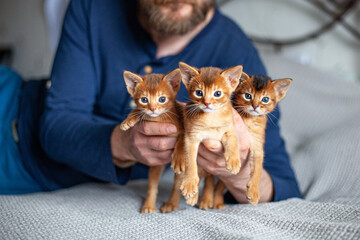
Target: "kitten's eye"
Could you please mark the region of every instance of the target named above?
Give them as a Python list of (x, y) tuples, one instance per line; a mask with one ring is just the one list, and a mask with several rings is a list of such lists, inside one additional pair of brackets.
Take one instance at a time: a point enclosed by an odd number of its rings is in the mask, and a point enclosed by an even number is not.
[(262, 100), (262, 102), (267, 103), (269, 102), (269, 98), (267, 97), (263, 97)]
[(200, 90), (196, 90), (195, 92), (196, 96), (200, 96), (199, 97), (203, 96), (203, 92)]
[(245, 99), (251, 100), (250, 99), (252, 98), (251, 94), (247, 93), (244, 94)]
[(220, 97), (222, 94), (222, 92), (220, 91), (216, 91), (214, 94), (215, 97)]
[(161, 103), (164, 103), (166, 101), (166, 97), (160, 97), (158, 101)]
[(140, 98), (140, 101), (143, 103), (147, 103), (148, 102), (148, 98), (144, 97)]

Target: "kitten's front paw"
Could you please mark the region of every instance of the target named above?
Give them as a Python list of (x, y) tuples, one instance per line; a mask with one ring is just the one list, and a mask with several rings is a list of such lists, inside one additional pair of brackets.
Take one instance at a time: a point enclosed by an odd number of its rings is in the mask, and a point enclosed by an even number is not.
[(176, 205), (170, 202), (169, 202), (167, 203), (166, 203), (162, 206), (160, 210), (161, 210), (162, 213), (166, 213), (178, 210), (178, 205)]
[(156, 209), (154, 207), (148, 206), (143, 206), (141, 210), (141, 213), (156, 213)]
[(120, 125), (120, 129), (124, 131), (125, 131), (132, 127), (137, 123), (131, 120), (127, 119), (123, 121)]
[(213, 208), (213, 199), (201, 199), (199, 203), (199, 208), (204, 210), (208, 210), (209, 208)]
[(250, 181), (247, 185), (247, 190), (246, 197), (250, 204), (254, 205), (258, 204), (260, 197), (259, 191), (258, 187), (254, 187), (256, 186), (251, 182)]
[(188, 205), (195, 206), (198, 201), (198, 193), (195, 194), (195, 195), (186, 199), (186, 202)]
[(240, 171), (241, 166), (241, 162), (240, 159), (239, 159), (232, 157), (225, 157), (226, 159), (226, 167), (231, 173), (235, 175), (236, 174)]
[(129, 129), (131, 127), (126, 124), (122, 123), (120, 126), (120, 129), (123, 131), (125, 131)]
[(226, 208), (225, 204), (221, 203), (216, 204), (214, 205), (214, 209), (225, 209)]
[(182, 194), (186, 200), (193, 197), (198, 193), (198, 189), (199, 179), (198, 177), (184, 177), (184, 178), (180, 187), (180, 189), (182, 192)]
[(120, 129), (123, 131), (125, 131), (134, 126), (135, 125), (130, 123), (132, 122), (123, 122), (122, 124), (121, 122)]

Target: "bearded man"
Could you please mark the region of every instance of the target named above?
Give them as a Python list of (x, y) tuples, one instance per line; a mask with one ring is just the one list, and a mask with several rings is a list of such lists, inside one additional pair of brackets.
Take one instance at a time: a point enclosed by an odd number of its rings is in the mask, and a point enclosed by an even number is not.
[[(182, 61), (196, 67), (213, 66), (224, 68), (242, 64), (246, 73), (251, 74), (259, 73), (266, 74), (264, 67), (254, 47), (236, 24), (221, 14), (215, 5), (215, 0), (140, 0), (136, 1), (116, 0), (101, 1), (93, 0), (72, 0), (66, 14), (62, 34), (52, 70), (51, 81), (45, 94), (45, 84), (40, 82), (28, 82), (22, 91), (18, 124), (20, 154), (18, 158), (14, 157), (17, 166), (12, 169), (12, 177), (27, 181), (32, 186), (17, 184), (7, 184), (3, 193), (19, 193), (55, 190), (90, 181), (102, 181), (125, 185), (129, 180), (147, 177), (148, 166), (171, 163), (176, 138), (168, 136), (178, 131), (175, 126), (165, 123), (146, 122), (135, 126), (127, 131), (121, 131), (119, 125), (131, 110), (132, 103), (130, 95), (127, 93), (122, 71), (127, 70), (141, 75), (151, 73), (167, 73), (178, 67), (178, 62)], [(260, 186), (261, 202), (282, 200), (291, 197), (301, 197), (278, 126), (279, 111), (275, 111), (274, 119), (268, 126), (266, 134), (265, 159)], [(238, 114), (233, 118), (239, 138), (239, 150), (242, 161), (241, 171), (236, 175), (231, 174), (226, 170), (222, 144), (211, 140), (204, 141), (199, 149), (198, 164), (224, 182), (228, 190), (227, 199), (234, 202), (246, 202), (246, 184), (249, 178), (249, 165), (247, 159), (250, 144), (248, 133), (241, 118)], [(112, 159), (119, 161), (132, 160), (138, 163), (128, 168), (117, 168)], [(183, 85), (178, 94), (178, 100), (185, 102), (187, 98), (186, 90)]]

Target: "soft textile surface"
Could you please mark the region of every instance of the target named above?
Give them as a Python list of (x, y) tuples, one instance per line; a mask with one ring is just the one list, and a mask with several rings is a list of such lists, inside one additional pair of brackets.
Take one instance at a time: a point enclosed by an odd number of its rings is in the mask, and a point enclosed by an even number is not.
[[(295, 199), (274, 203), (260, 204), (256, 206), (246, 205), (227, 205), (227, 209), (203, 211), (186, 205), (182, 199), (179, 211), (166, 214), (139, 214), (146, 192), (146, 181), (142, 180), (133, 182), (124, 187), (107, 184), (87, 184), (59, 191), (19, 196), (0, 196), (0, 239), (241, 239), (360, 239), (360, 186), (359, 181), (360, 161), (360, 85), (343, 82), (282, 58), (268, 55), (264, 58), (270, 74), (273, 78), (292, 77), (294, 80), (288, 95), (282, 103), (282, 129), (305, 200)], [(160, 185), (157, 207), (166, 201), (170, 193), (171, 185), (171, 171), (165, 174)]]

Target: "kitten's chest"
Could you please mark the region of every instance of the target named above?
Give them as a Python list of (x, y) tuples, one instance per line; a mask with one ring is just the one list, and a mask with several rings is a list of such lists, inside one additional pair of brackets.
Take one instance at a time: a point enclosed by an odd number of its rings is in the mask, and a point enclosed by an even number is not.
[(258, 116), (260, 117), (243, 117), (243, 120), (246, 126), (251, 137), (255, 139), (259, 142), (263, 142), (265, 137), (265, 132), (266, 128), (267, 118), (262, 116)]
[(232, 117), (231, 112), (227, 114), (202, 114), (199, 118), (193, 119), (189, 119), (185, 122), (185, 126), (186, 132), (192, 136), (201, 140), (205, 139), (209, 139), (220, 140), (225, 132), (229, 131), (234, 130)]

